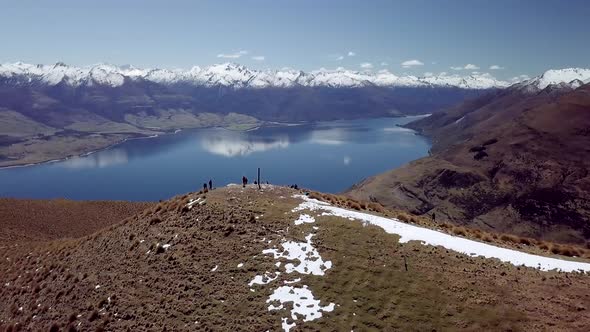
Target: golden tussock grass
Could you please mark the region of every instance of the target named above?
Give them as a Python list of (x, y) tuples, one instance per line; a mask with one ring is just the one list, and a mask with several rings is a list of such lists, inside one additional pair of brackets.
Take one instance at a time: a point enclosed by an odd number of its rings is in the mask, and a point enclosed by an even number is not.
[(467, 235), (467, 231), (466, 231), (465, 227), (459, 226), (461, 227), (454, 227), (452, 230), (452, 232), (456, 235), (465, 236)]
[(518, 243), (519, 241), (517, 237), (512, 235), (506, 234), (501, 234), (500, 236), (500, 240), (507, 242)]
[(407, 214), (403, 213), (401, 213), (397, 215), (397, 219), (398, 219), (403, 222), (410, 222), (410, 218)]
[(385, 208), (379, 203), (375, 202), (371, 202), (369, 203), (368, 204), (368, 209), (369, 209), (376, 212), (381, 213), (382, 213), (386, 212)]

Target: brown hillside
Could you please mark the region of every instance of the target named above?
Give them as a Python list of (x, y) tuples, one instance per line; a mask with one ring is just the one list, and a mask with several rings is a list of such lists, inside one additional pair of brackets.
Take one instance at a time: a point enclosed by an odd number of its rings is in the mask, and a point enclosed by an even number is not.
[[(174, 198), (113, 226), (81, 239), (59, 240), (36, 246), (11, 248), (0, 253), (0, 330), (106, 331), (192, 331), (281, 330), (281, 323), (297, 323), (291, 331), (314, 330), (465, 331), (580, 331), (590, 329), (587, 311), (590, 307), (590, 280), (586, 274), (545, 272), (530, 268), (518, 267), (492, 259), (463, 255), (440, 247), (426, 246), (417, 242), (399, 243), (398, 236), (385, 233), (382, 229), (344, 218), (324, 215), (317, 211), (292, 212), (302, 201), (292, 196), (301, 192), (286, 188), (266, 186), (261, 190), (233, 186), (202, 194), (194, 193)], [(288, 241), (303, 242), (313, 232), (310, 242), (324, 260), (332, 263), (323, 276), (285, 272), (286, 265), (297, 261), (277, 260), (262, 251)], [(325, 311), (321, 318), (304, 322), (301, 316), (294, 318), (287, 312), (294, 309), (288, 302), (281, 310), (269, 311), (269, 298), (274, 288), (291, 284), (311, 290), (321, 306), (335, 303), (333, 311)], [(269, 285), (247, 285), (253, 278), (269, 271), (281, 271)], [(302, 213), (314, 215), (316, 222), (294, 225)], [(198, 202), (187, 208), (188, 202), (199, 198)]]
[(16, 199), (10, 198), (0, 198), (0, 242), (7, 243), (25, 241), (43, 241), (64, 238), (76, 238), (91, 234), (101, 229), (119, 222), (126, 218), (134, 215), (155, 204), (153, 203), (132, 202), (120, 201), (75, 201), (62, 199), (46, 200)]
[(453, 109), (410, 124), (414, 128), (433, 138), (433, 154), (397, 169), (365, 180), (352, 188), (348, 194), (356, 198), (376, 201), (384, 205), (407, 209), (417, 214), (436, 214), (437, 219), (499, 232), (504, 232), (550, 240), (583, 244), (590, 239), (590, 175), (590, 86), (586, 85), (574, 91), (557, 91), (550, 88), (533, 95), (511, 90), (465, 103)]

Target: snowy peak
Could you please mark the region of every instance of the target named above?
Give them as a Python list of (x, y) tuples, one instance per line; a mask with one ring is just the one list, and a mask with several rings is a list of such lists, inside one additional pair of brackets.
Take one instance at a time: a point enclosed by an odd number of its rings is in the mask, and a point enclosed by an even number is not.
[(576, 68), (565, 68), (556, 70), (554, 69), (546, 71), (541, 75), (525, 81), (516, 84), (517, 88), (527, 92), (537, 92), (548, 88), (553, 89), (575, 89), (585, 84), (590, 83), (590, 69)]
[(269, 87), (282, 88), (300, 86), (313, 87), (354, 88), (371, 86), (388, 87), (453, 87), (465, 89), (479, 89), (502, 88), (509, 86), (508, 82), (498, 80), (486, 73), (475, 73), (465, 76), (443, 74), (436, 76), (421, 77), (411, 76), (398, 76), (386, 70), (376, 72), (366, 71), (356, 71), (339, 68), (335, 70), (322, 69), (310, 72), (287, 69), (283, 70), (257, 70), (233, 63), (223, 63), (201, 68), (196, 66), (188, 70), (174, 69), (142, 69), (130, 65), (120, 66), (101, 64), (84, 67), (69, 66), (60, 62), (53, 65), (34, 65), (19, 62), (0, 65), (0, 79), (23, 84), (39, 83), (49, 85), (66, 84), (74, 87), (99, 85), (115, 87), (123, 85), (126, 80), (135, 81), (143, 80), (161, 84), (189, 84), (197, 86), (225, 86), (237, 89), (244, 88), (265, 88)]

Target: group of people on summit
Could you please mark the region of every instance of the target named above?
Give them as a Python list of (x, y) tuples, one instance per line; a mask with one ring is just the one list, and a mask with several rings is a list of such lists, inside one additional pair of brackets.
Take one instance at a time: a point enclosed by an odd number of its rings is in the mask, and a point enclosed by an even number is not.
[[(206, 192), (213, 189), (212, 182), (211, 178), (208, 182), (209, 183), (203, 183), (203, 191)], [(245, 176), (243, 176), (242, 179), (242, 184), (244, 188), (245, 188), (248, 183), (248, 178)], [(298, 186), (296, 185), (291, 185), (290, 188), (298, 189)], [(257, 181), (254, 181), (255, 186), (257, 183), (258, 185)], [(268, 180), (267, 182), (266, 180), (266, 184), (269, 184)]]

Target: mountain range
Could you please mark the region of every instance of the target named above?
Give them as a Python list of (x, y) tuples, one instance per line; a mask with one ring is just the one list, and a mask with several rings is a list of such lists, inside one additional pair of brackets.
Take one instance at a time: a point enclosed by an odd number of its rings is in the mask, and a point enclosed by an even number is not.
[(143, 69), (130, 66), (118, 66), (103, 64), (83, 67), (69, 66), (63, 63), (57, 63), (53, 65), (35, 65), (18, 62), (0, 65), (0, 77), (5, 81), (10, 81), (22, 84), (44, 84), (53, 86), (63, 84), (76, 87), (98, 85), (117, 87), (121, 86), (127, 81), (147, 81), (160, 84), (188, 84), (207, 87), (222, 86), (237, 88), (252, 88), (256, 89), (273, 87), (286, 88), (299, 86), (306, 87), (325, 87), (342, 88), (375, 86), (382, 87), (450, 87), (465, 89), (487, 89), (508, 87), (511, 83), (496, 79), (491, 74), (475, 72), (465, 76), (444, 74), (419, 77), (408, 75), (400, 77), (384, 69), (375, 73), (368, 71), (354, 71), (341, 68), (334, 70), (322, 69), (310, 72), (290, 69), (280, 70), (256, 70), (234, 63), (226, 63), (203, 67), (195, 66), (188, 70), (174, 69)]

